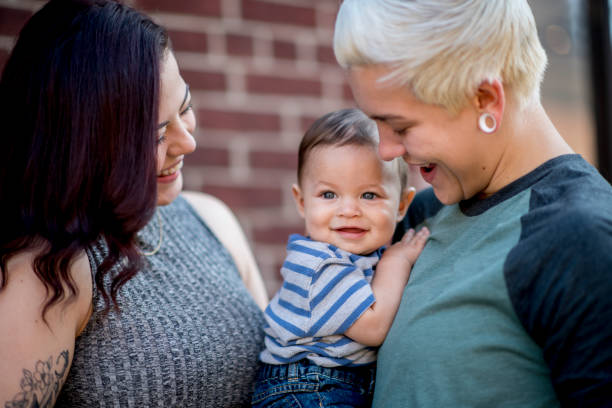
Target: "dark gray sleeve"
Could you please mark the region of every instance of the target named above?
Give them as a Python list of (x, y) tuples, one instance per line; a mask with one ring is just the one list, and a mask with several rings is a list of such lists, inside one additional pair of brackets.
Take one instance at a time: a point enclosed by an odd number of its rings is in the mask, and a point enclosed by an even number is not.
[(597, 205), (571, 205), (554, 203), (529, 212), (522, 220), (522, 231), (519, 243), (509, 254), (504, 269), (509, 295), (519, 318), (526, 329), (543, 351), (544, 358), (550, 368), (552, 381), (562, 406), (575, 407), (612, 407), (612, 201), (599, 200)]

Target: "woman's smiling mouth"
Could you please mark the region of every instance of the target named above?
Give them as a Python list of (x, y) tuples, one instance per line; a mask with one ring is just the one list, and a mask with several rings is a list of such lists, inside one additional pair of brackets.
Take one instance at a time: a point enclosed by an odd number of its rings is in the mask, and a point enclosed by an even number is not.
[(158, 177), (165, 177), (173, 175), (183, 167), (183, 162), (182, 160), (178, 162), (178, 163), (171, 167), (163, 170), (158, 175)]
[(157, 176), (157, 181), (160, 183), (171, 183), (175, 181), (179, 177), (181, 168), (183, 167), (183, 160), (181, 160), (171, 167), (165, 169), (161, 171)]
[(426, 182), (431, 184), (435, 176), (436, 172), (436, 168), (437, 168), (435, 164), (427, 164), (429, 165), (419, 167), (420, 173), (422, 177)]

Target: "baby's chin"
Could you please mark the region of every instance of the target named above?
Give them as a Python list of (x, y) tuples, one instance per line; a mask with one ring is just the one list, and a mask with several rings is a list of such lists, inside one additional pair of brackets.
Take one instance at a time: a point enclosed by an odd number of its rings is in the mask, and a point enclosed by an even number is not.
[[(313, 240), (330, 244), (344, 251), (357, 255), (368, 255), (389, 243), (392, 233), (386, 234), (377, 233), (371, 229), (360, 233), (359, 228), (349, 228), (342, 231), (336, 229), (325, 231), (316, 231), (313, 233), (310, 231), (306, 231), (308, 236)], [(386, 236), (387, 234), (389, 239), (383, 240)]]
[(382, 243), (378, 246), (358, 244), (358, 243), (353, 244), (344, 242), (340, 242), (334, 243), (330, 243), (338, 248), (350, 253), (358, 255), (368, 255), (385, 245), (385, 243)]

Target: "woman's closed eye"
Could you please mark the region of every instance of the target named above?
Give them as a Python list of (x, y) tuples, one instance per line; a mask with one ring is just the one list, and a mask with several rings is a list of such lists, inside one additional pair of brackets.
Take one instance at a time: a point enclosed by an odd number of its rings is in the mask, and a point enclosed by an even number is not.
[(193, 109), (193, 106), (191, 100), (189, 103), (180, 113), (181, 116), (185, 115), (187, 113)]
[(403, 127), (405, 128), (393, 129), (393, 132), (397, 135), (401, 136), (405, 136), (409, 129), (408, 127)]
[(163, 143), (166, 139), (166, 130), (167, 124), (166, 126), (162, 126), (164, 127), (160, 129), (160, 133), (157, 139), (157, 144), (159, 145)]
[[(162, 123), (160, 129), (161, 133), (157, 139), (157, 143), (158, 145), (163, 143), (166, 139), (166, 135), (165, 135), (167, 128), (171, 123), (167, 121), (167, 122)], [(193, 106), (191, 100), (186, 107), (181, 111), (179, 113), (180, 116), (184, 116), (188, 113), (193, 111)]]
[(416, 123), (412, 121), (400, 121), (398, 122), (393, 122), (388, 124), (391, 129), (395, 135), (402, 137), (406, 135), (410, 132), (413, 127), (417, 126), (417, 123)]

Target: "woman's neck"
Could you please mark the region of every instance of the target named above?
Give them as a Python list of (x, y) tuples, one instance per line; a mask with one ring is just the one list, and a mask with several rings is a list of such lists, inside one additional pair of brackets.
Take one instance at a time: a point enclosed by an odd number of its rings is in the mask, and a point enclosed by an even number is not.
[(500, 129), (498, 137), (500, 137), (504, 144), (497, 168), (488, 186), (483, 192), (483, 196), (489, 196), (510, 183), (530, 172), (548, 160), (561, 155), (574, 153), (556, 129), (539, 101), (535, 100), (522, 107), (515, 103), (509, 103), (505, 112), (503, 125)]

